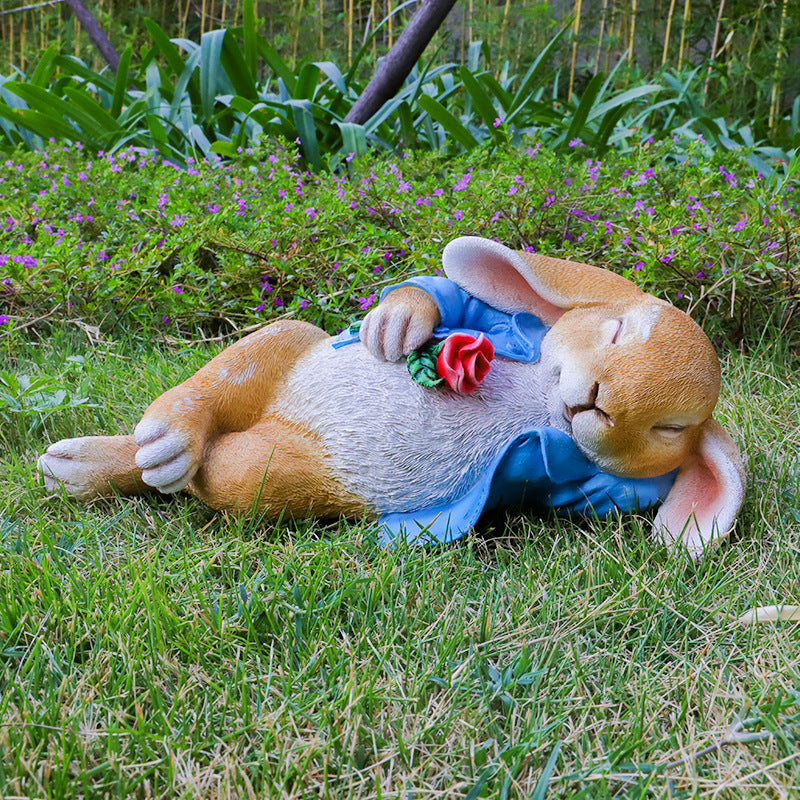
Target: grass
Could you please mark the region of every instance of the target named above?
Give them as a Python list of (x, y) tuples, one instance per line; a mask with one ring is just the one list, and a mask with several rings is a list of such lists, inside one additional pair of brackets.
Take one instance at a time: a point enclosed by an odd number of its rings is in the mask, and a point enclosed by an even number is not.
[[(526, 150), (448, 160), (421, 155), (392, 162), (354, 161), (349, 175), (308, 175), (287, 150), (251, 153), (221, 168), (199, 163), (184, 172), (134, 151), (89, 160), (76, 148), (10, 156), (0, 169), (0, 408), (0, 533), (0, 797), (37, 798), (593, 798), (784, 798), (800, 783), (800, 626), (784, 623), (745, 628), (734, 620), (751, 607), (796, 601), (800, 593), (800, 416), (796, 164), (766, 180), (739, 158), (709, 155), (698, 144), (645, 146), (626, 159), (557, 158), (535, 142)], [(275, 523), (217, 515), (189, 497), (118, 499), (85, 506), (46, 492), (33, 475), (35, 459), (49, 443), (68, 436), (131, 430), (153, 396), (187, 377), (238, 332), (285, 314), (316, 322), (332, 332), (372, 305), (382, 286), (410, 273), (436, 270), (443, 242), (462, 233), (495, 236), (509, 244), (610, 266), (694, 313), (713, 335), (723, 360), (724, 387), (717, 417), (739, 442), (749, 462), (749, 489), (736, 535), (698, 564), (651, 541), (647, 519), (586, 523), (494, 514), (473, 536), (451, 547), (380, 549), (372, 523)]]
[(752, 606), (796, 600), (800, 583), (800, 395), (798, 354), (777, 331), (767, 329), (752, 350), (724, 355), (725, 386), (718, 416), (740, 442), (749, 460), (750, 488), (736, 536), (698, 564), (653, 542), (643, 520), (576, 524), (555, 520), (495, 515), (473, 537), (452, 547), (379, 549), (372, 524), (300, 522), (276, 525), (214, 513), (189, 497), (116, 499), (83, 507), (61, 496), (47, 496), (32, 474), (35, 457), (53, 440), (70, 435), (130, 430), (153, 395), (187, 376), (217, 350), (211, 345), (172, 349), (130, 335), (94, 342), (67, 323), (2, 342), (11, 374), (41, 379), (45, 389), (26, 403), (0, 402), (4, 498), (0, 502), (0, 797), (105, 797), (216, 798), (238, 797), (425, 798), (787, 797), (800, 780), (800, 626), (789, 624), (742, 627), (732, 619)]

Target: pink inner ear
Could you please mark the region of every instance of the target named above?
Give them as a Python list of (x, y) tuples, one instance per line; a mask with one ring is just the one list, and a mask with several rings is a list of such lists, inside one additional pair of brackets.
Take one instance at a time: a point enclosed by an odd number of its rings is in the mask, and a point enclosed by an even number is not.
[(475, 237), (463, 237), (448, 243), (443, 254), (443, 264), (446, 275), (469, 293), (492, 306), (508, 313), (526, 311), (538, 317), (547, 325), (552, 325), (565, 313), (565, 309), (546, 299), (524, 276), (531, 272), (515, 252), (496, 242)]
[(710, 467), (699, 457), (693, 456), (690, 463), (684, 465), (680, 471), (673, 488), (659, 515), (662, 522), (669, 531), (679, 533), (686, 527), (683, 537), (687, 544), (693, 543), (698, 535), (701, 542), (711, 537), (715, 518), (719, 513), (723, 505), (724, 487)]
[(730, 532), (743, 501), (744, 487), (744, 469), (735, 443), (719, 424), (710, 418), (704, 424), (697, 450), (681, 468), (675, 483), (666, 500), (657, 513), (654, 523), (656, 530), (661, 532), (667, 544), (683, 543), (693, 554), (700, 554), (704, 548), (714, 540), (723, 538)]

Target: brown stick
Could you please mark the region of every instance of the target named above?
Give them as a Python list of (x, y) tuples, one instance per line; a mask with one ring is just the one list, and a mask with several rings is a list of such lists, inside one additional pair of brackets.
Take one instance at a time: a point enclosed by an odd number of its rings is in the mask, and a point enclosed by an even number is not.
[(108, 38), (82, 0), (66, 0), (71, 10), (112, 70), (116, 72), (119, 65), (120, 57)]
[(457, 0), (424, 0), (378, 68), (375, 74), (347, 115), (345, 121), (363, 124), (378, 111), (385, 102), (394, 96)]

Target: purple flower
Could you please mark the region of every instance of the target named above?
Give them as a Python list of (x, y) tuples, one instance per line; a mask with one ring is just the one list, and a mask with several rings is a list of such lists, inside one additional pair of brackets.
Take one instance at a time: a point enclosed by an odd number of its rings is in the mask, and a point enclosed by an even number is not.
[(579, 138), (575, 138), (570, 141), (568, 146), (571, 148), (580, 147), (585, 147), (585, 144)]
[(10, 323), (10, 318), (9, 316), (4, 314), (0, 314), (0, 325), (5, 325)]
[(471, 181), (472, 175), (471, 173), (467, 172), (455, 183), (453, 187), (453, 191), (462, 191), (466, 189)]

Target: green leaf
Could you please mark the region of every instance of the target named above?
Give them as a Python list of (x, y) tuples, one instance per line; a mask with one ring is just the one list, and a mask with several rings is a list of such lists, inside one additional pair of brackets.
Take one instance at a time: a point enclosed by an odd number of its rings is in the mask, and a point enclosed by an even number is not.
[(53, 74), (55, 65), (55, 61), (59, 48), (58, 43), (53, 43), (42, 55), (38, 64), (29, 81), (30, 84), (44, 88), (48, 85)]
[(84, 64), (71, 56), (59, 55), (55, 60), (56, 65), (67, 75), (74, 75), (95, 86), (99, 89), (107, 92), (108, 96), (112, 98), (115, 88), (115, 81), (105, 75), (100, 74), (90, 69)]
[(464, 800), (476, 800), (480, 797), (481, 793), (486, 785), (496, 774), (499, 770), (499, 765), (493, 764), (486, 767), (480, 774), (478, 779), (464, 798)]
[(333, 62), (326, 61), (324, 62), (316, 62), (316, 66), (325, 74), (343, 97), (348, 96), (348, 91), (346, 81), (344, 76), (339, 69)]
[(599, 73), (592, 78), (587, 86), (575, 111), (565, 137), (567, 142), (574, 139), (582, 132), (604, 79), (603, 73)]
[[(42, 114), (42, 121), (48, 119), (52, 127), (51, 132), (43, 134), (45, 138), (56, 136), (73, 140), (77, 139), (77, 130), (65, 122), (65, 118), (74, 119), (79, 124), (88, 122), (85, 114), (57, 96), (52, 92), (37, 86), (17, 83), (12, 84), (6, 84), (5, 88), (20, 97), (33, 109)], [(88, 126), (92, 127), (89, 117)]]
[(435, 388), (444, 384), (444, 380), (437, 371), (437, 357), (443, 346), (443, 342), (429, 343), (409, 353), (407, 357), (407, 366), (409, 373), (414, 381), (427, 388)]
[(283, 60), (274, 48), (262, 38), (258, 38), (258, 47), (260, 55), (275, 73), (283, 82), (290, 95), (294, 96), (295, 90), (296, 79), (294, 74), (290, 68)]
[(291, 109), (294, 122), (303, 150), (305, 158), (314, 169), (320, 169), (322, 164), (317, 137), (316, 125), (311, 108), (311, 103), (307, 100), (291, 100), (286, 103)]
[(592, 109), (587, 119), (587, 123), (606, 114), (610, 111), (622, 105), (630, 105), (634, 101), (640, 98), (663, 90), (663, 87), (657, 84), (646, 84), (622, 92), (609, 100), (598, 104)]
[(221, 64), (221, 53), (226, 30), (222, 29), (205, 33), (201, 38), (200, 49), (200, 96), (203, 115), (209, 121), (213, 115), (216, 97), (218, 91), (219, 79), (223, 71)]
[(498, 114), (483, 86), (479, 82), (465, 67), (461, 67), (461, 77), (466, 91), (468, 92), (476, 110), (488, 129), (495, 139), (499, 138), (501, 134), (494, 126), (494, 122)]
[(314, 91), (317, 85), (321, 71), (319, 66), (314, 63), (308, 63), (303, 65), (298, 75), (293, 95), (293, 99), (306, 99), (311, 100), (314, 96)]
[[(170, 110), (169, 120), (173, 120), (178, 117), (182, 109), (190, 85), (200, 60), (200, 50), (198, 48), (188, 56), (183, 70), (176, 84)], [(191, 105), (191, 96), (188, 97)]]
[(357, 157), (366, 154), (368, 148), (365, 129), (363, 125), (347, 122), (335, 122), (341, 131), (343, 144), (342, 152), (346, 154), (353, 153)]
[(127, 94), (127, 88), (131, 82), (129, 74), (132, 55), (132, 45), (128, 44), (121, 56), (115, 79), (115, 83), (110, 113), (114, 117), (118, 117), (120, 113)]
[(77, 139), (77, 131), (59, 117), (29, 109), (13, 109), (0, 103), (0, 115), (14, 123), (16, 127), (25, 129), (41, 137), (45, 142), (52, 137), (61, 138), (73, 141)]
[(184, 64), (184, 60), (175, 44), (169, 38), (156, 22), (149, 18), (145, 18), (144, 23), (156, 48), (164, 56), (173, 75), (177, 77), (183, 72)]
[[(79, 109), (83, 112), (80, 119), (73, 115), (73, 119), (80, 124), (83, 132), (90, 133), (98, 140), (110, 140), (115, 135), (124, 131), (115, 118), (102, 108), (95, 98), (83, 91), (68, 87), (65, 91), (65, 96), (75, 110)], [(108, 146), (107, 142), (104, 147)]]
[(254, 81), (257, 79), (258, 55), (257, 44), (258, 39), (257, 26), (257, 20), (255, 10), (255, 4), (254, 0), (244, 0), (242, 8), (243, 17), (242, 32), (242, 36), (244, 43), (244, 59), (248, 73)]
[(432, 118), (441, 125), (446, 132), (467, 150), (471, 150), (479, 144), (474, 137), (451, 112), (435, 99), (427, 95), (421, 95), (418, 101), (419, 106)]
[(221, 63), (227, 77), (236, 93), (255, 100), (258, 96), (255, 80), (255, 70), (251, 72), (239, 45), (231, 35), (224, 38), (221, 54)]
[(548, 59), (558, 45), (561, 39), (572, 24), (571, 18), (562, 27), (539, 54), (534, 62), (528, 70), (512, 100), (510, 113), (524, 105), (537, 80), (548, 64)]

